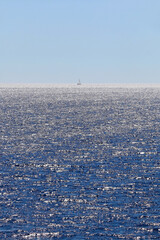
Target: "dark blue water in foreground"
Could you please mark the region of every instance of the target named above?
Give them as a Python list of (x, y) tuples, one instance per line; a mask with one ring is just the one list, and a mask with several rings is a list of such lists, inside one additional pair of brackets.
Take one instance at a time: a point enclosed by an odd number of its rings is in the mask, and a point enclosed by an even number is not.
[(160, 112), (160, 89), (89, 89), (81, 87), (77, 88), (29, 89), (0, 89), (0, 185), (0, 239), (67, 239), (76, 240), (91, 239), (95, 240), (100, 239), (160, 239)]

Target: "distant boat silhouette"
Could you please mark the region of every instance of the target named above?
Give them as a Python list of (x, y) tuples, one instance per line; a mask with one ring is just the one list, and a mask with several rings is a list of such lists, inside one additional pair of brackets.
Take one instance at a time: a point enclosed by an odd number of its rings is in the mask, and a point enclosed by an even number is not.
[(81, 85), (80, 78), (77, 84), (77, 85)]

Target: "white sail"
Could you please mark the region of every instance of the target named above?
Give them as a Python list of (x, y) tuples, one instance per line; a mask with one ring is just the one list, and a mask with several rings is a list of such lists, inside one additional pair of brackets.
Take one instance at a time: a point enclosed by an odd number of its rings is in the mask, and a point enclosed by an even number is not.
[(80, 78), (77, 84), (77, 85), (81, 85)]

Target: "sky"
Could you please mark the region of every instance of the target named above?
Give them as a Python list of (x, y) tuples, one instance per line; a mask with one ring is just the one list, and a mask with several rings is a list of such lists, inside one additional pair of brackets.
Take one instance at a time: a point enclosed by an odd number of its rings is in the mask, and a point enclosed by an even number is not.
[(123, 84), (160, 84), (160, 0), (26, 0), (0, 0), (0, 84), (12, 84), (16, 83), (25, 84), (37, 83), (44, 84), (75, 84), (80, 78), (82, 83)]

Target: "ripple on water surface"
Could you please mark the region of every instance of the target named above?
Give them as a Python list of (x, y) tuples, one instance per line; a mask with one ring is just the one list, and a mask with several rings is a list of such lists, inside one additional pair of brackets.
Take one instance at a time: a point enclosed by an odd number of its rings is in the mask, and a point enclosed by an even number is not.
[(159, 144), (160, 90), (152, 89), (115, 89), (103, 88), (93, 89), (81, 88), (23, 89), (0, 89), (0, 113), (1, 119), (0, 124), (1, 134), (0, 171), (0, 239), (7, 239), (123, 239), (160, 239), (160, 171), (159, 156), (160, 148)]

